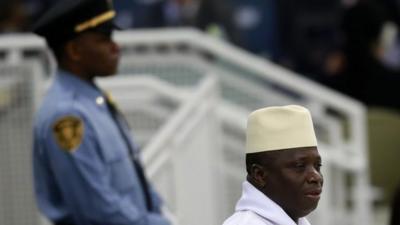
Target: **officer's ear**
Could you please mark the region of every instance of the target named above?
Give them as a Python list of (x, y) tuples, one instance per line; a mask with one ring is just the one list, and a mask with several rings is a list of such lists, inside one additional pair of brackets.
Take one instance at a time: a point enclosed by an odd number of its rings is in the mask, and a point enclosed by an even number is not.
[(250, 172), (249, 177), (253, 184), (255, 184), (257, 187), (262, 188), (266, 186), (267, 182), (268, 172), (264, 166), (257, 164), (252, 164), (250, 167)]
[(81, 59), (80, 48), (78, 41), (74, 40), (70, 40), (72, 41), (68, 41), (65, 46), (65, 54), (69, 60), (75, 61), (75, 62), (80, 60)]

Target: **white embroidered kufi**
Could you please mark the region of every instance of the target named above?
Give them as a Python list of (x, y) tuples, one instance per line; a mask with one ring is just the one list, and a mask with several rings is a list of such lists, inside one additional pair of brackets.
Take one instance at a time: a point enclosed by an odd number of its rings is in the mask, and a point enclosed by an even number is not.
[(287, 106), (276, 106), (259, 109), (251, 113), (248, 118), (246, 144), (246, 153), (252, 153), (268, 151), (289, 149), (303, 147), (308, 147), (317, 146), (317, 142), (314, 130), (312, 119), (309, 110), (301, 106), (295, 105), (289, 105)]

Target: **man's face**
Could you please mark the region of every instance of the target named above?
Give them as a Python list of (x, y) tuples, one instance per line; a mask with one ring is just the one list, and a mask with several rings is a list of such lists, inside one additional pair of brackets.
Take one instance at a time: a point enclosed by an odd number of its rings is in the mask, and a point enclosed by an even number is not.
[(86, 75), (93, 76), (106, 76), (116, 74), (119, 58), (119, 48), (117, 44), (113, 41), (111, 33), (104, 33), (92, 31), (88, 31), (81, 34), (75, 41), (76, 46), (78, 46), (79, 50), (79, 64)]
[(265, 154), (276, 154), (273, 158), (274, 160), (269, 163), (271, 165), (265, 165), (266, 174), (265, 185), (262, 189), (262, 192), (282, 207), (289, 216), (294, 219), (305, 216), (316, 208), (322, 191), (323, 179), (320, 169), (321, 165), (321, 158), (316, 147), (309, 147), (305, 148), (301, 148), (288, 150), (281, 150), (272, 152), (268, 152)]

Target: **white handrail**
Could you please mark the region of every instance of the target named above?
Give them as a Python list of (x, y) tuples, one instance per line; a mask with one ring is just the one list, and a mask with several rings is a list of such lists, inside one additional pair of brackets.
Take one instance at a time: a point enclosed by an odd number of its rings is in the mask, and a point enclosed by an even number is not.
[(172, 133), (174, 133), (184, 120), (185, 118), (189, 117), (191, 113), (196, 106), (204, 97), (208, 95), (210, 90), (216, 89), (217, 82), (216, 78), (212, 76), (207, 76), (193, 96), (192, 95), (191, 101), (186, 104), (176, 112), (173, 116), (169, 121), (167, 125), (157, 132), (152, 139), (155, 141), (150, 141), (144, 152), (143, 157), (143, 161), (146, 162), (153, 158), (156, 153), (157, 155), (158, 149), (166, 144), (166, 142), (171, 141), (170, 137)]

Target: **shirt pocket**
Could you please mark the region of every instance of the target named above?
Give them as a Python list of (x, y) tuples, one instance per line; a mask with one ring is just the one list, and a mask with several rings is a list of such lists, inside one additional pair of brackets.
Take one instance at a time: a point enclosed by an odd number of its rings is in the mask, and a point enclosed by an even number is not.
[(129, 149), (122, 136), (115, 135), (115, 131), (111, 129), (107, 130), (101, 135), (100, 144), (101, 151), (104, 158), (104, 162), (108, 172), (110, 176), (109, 180), (112, 186), (120, 192), (125, 192), (129, 190), (132, 190), (137, 183), (137, 175), (132, 163), (129, 153)]
[(137, 175), (133, 167), (133, 165), (130, 159), (127, 155), (125, 155), (114, 160), (109, 162), (108, 166), (110, 170), (111, 180), (110, 178), (111, 186), (112, 186), (117, 189), (120, 193), (132, 192), (137, 184), (138, 184), (137, 179)]
[(111, 120), (107, 115), (93, 123), (96, 127), (96, 131), (98, 139), (100, 150), (104, 160), (105, 165), (107, 168), (107, 172), (109, 175), (109, 181), (111, 186), (121, 193), (125, 193), (134, 189), (138, 184), (138, 177), (135, 170), (134, 166), (129, 153), (129, 145), (122, 135), (115, 122)]

